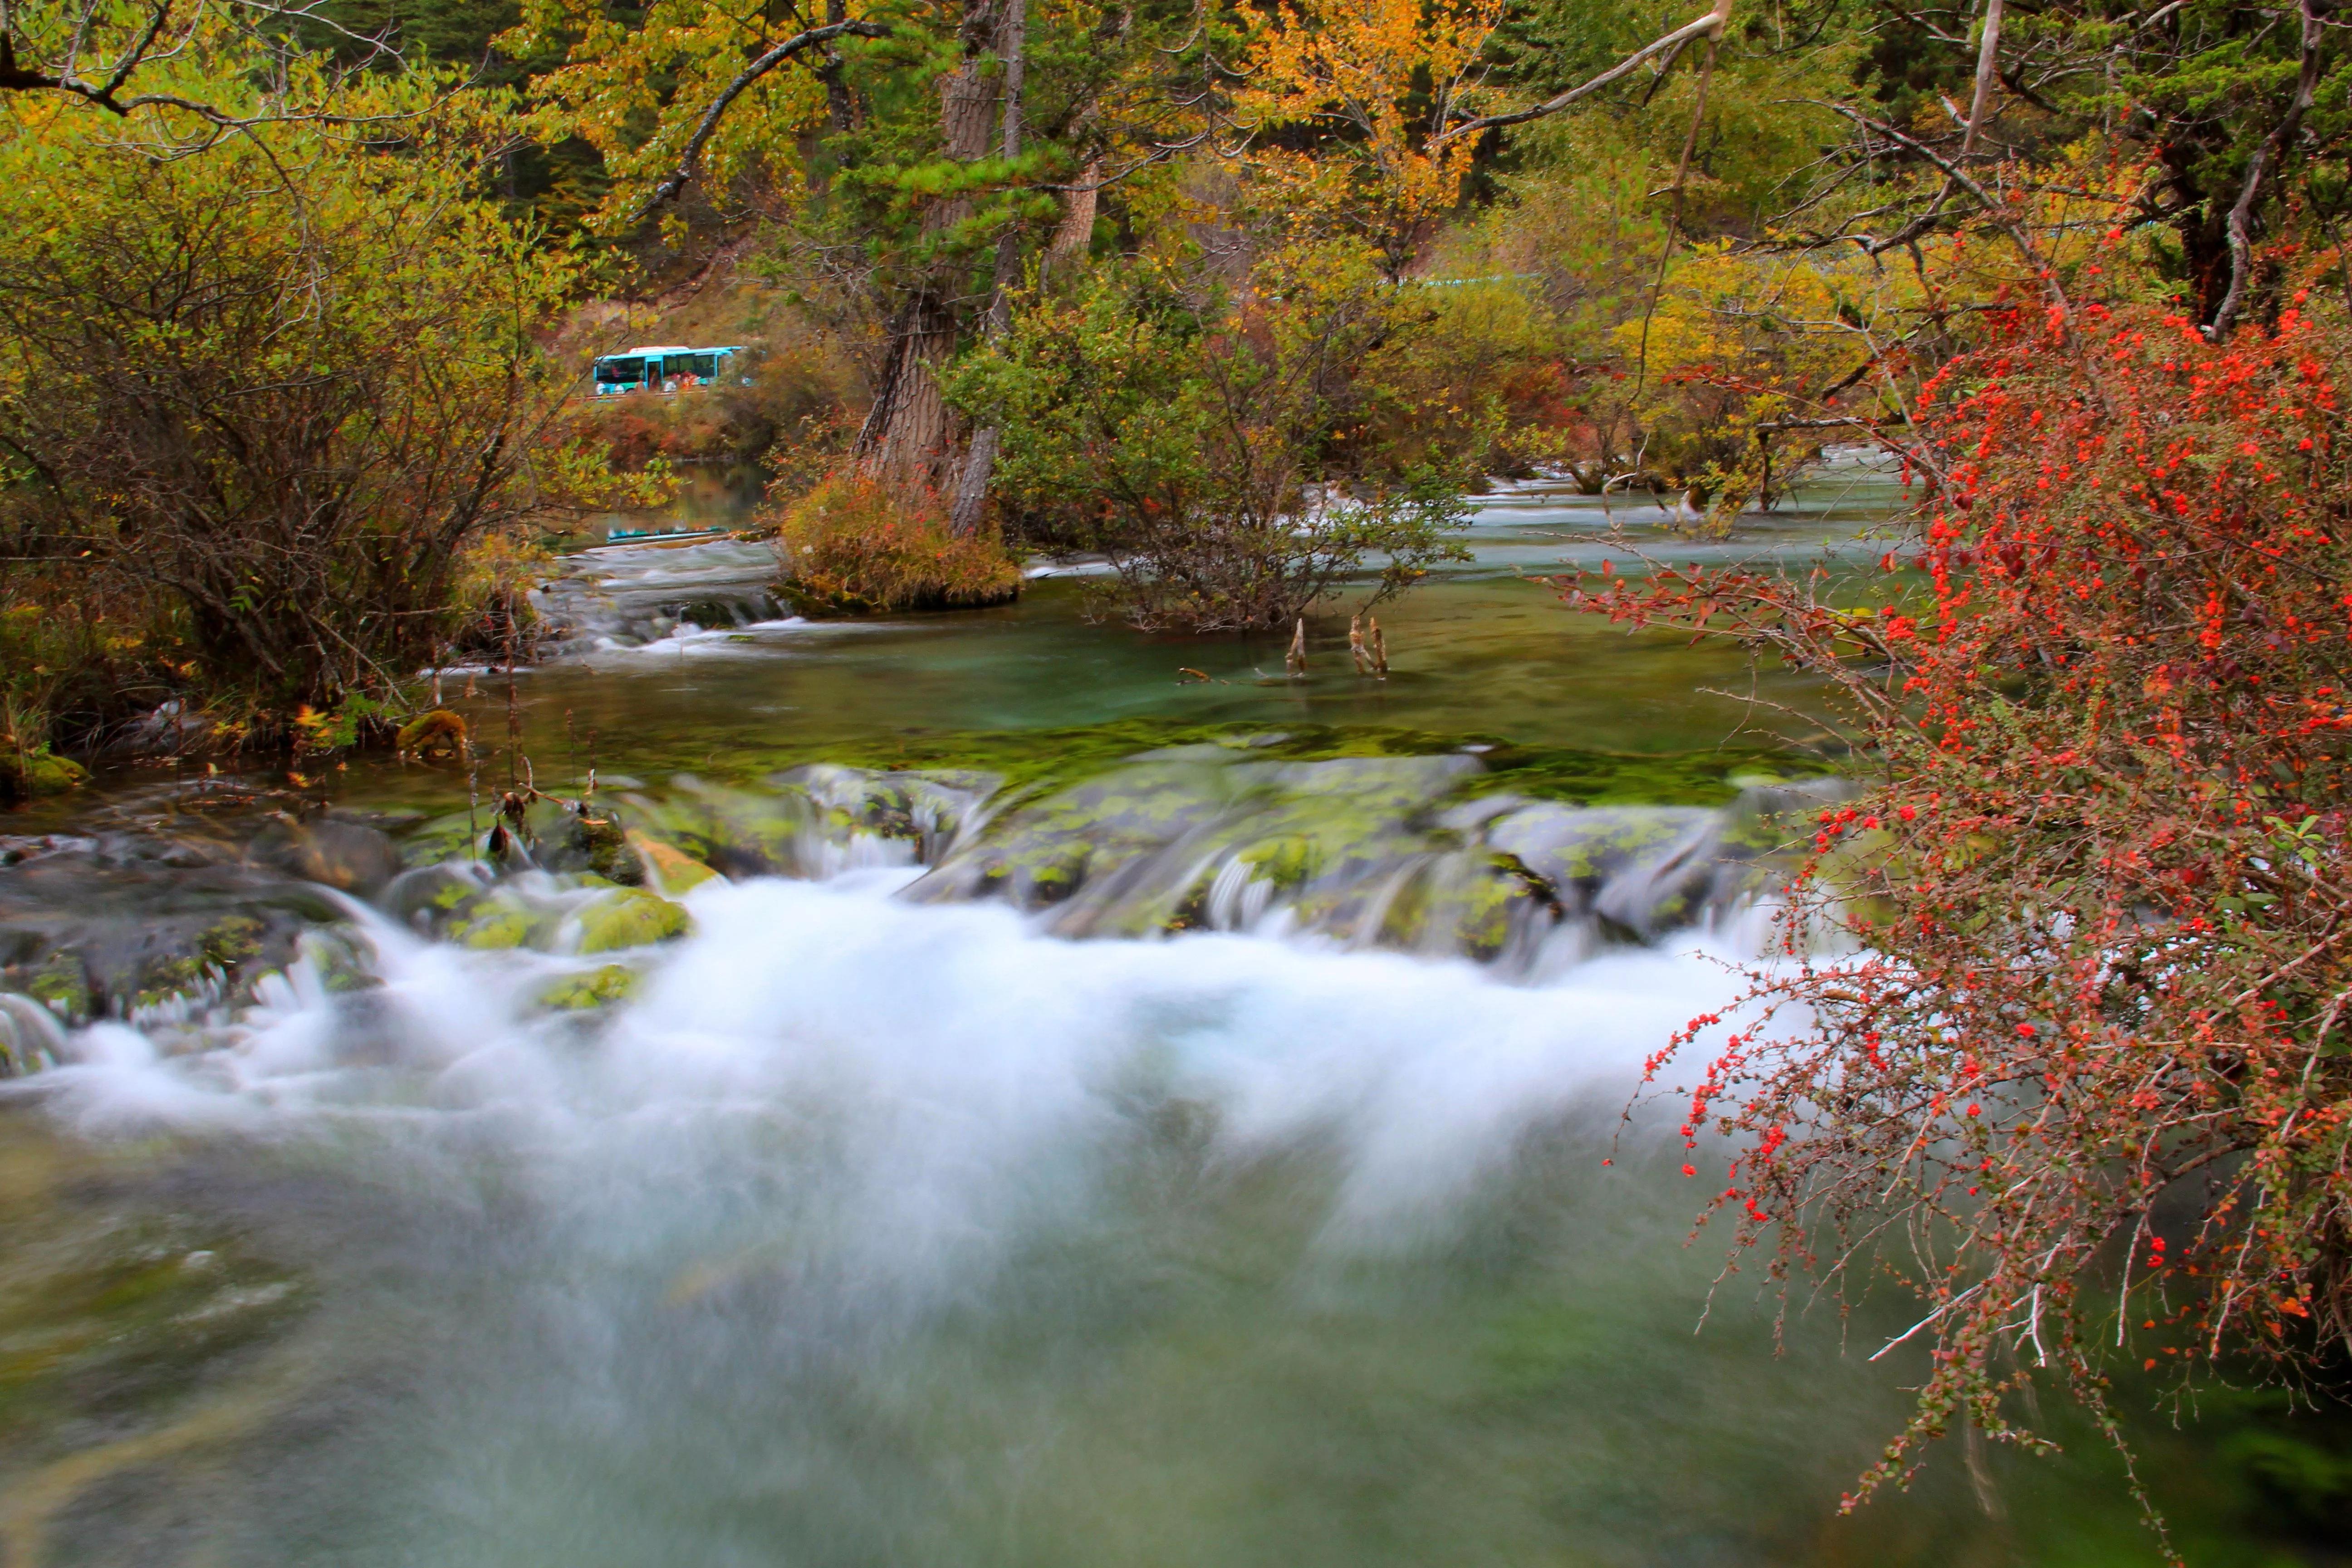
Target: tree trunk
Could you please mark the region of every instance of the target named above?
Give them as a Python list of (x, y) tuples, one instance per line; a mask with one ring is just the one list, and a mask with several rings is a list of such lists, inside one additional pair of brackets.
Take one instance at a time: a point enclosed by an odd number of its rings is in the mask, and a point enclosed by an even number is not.
[[(941, 395), (934, 368), (954, 353), (959, 333), (954, 306), (955, 268), (952, 262), (933, 265), (919, 277), (892, 317), (880, 386), (852, 453), (859, 471), (893, 488), (911, 491), (946, 489), (954, 475), (958, 422)], [(969, 0), (961, 30), (963, 62), (940, 80), (941, 122), (946, 155), (961, 162), (976, 161), (988, 151), (994, 98), (987, 69), (989, 47), (998, 31), (996, 0)], [(920, 232), (927, 240), (944, 234), (970, 214), (970, 201), (957, 198), (935, 203), (926, 213)]]
[[(828, 47), (824, 65), (815, 72), (826, 89), (829, 127), (837, 135), (855, 130), (857, 121), (856, 102), (843, 76), (841, 58), (837, 48)], [(827, 0), (824, 17), (826, 25), (835, 25), (846, 19), (846, 0)]]
[[(1019, 156), (1022, 149), (1026, 0), (1008, 0), (1000, 35), (1000, 50), (1004, 65), (1000, 153), (1008, 163)], [(969, 537), (978, 531), (984, 519), (988, 489), (1000, 441), (1000, 432), (992, 422), (976, 430), (963, 467), (950, 524), (954, 534)], [(1020, 261), (1017, 234), (1009, 226), (997, 241), (992, 297), (982, 328), (988, 342), (1001, 341), (1010, 325), (1010, 292), (1019, 279)]]
[(929, 281), (918, 284), (900, 304), (889, 325), (887, 355), (876, 399), (861, 429), (853, 455), (861, 472), (897, 489), (938, 491), (945, 489), (957, 433), (953, 414), (943, 400), (933, 369), (954, 353), (958, 333), (953, 309)]
[(1105, 165), (1099, 154), (1087, 160), (1074, 188), (1065, 192), (1063, 215), (1047, 248), (1048, 264), (1055, 267), (1085, 255), (1090, 244), (1098, 205), (1099, 184)]

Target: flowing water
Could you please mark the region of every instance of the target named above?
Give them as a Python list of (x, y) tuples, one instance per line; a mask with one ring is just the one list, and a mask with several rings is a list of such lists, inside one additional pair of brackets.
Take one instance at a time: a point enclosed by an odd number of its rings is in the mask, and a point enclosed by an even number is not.
[[(1082, 619), (1083, 575), (1057, 572), (1009, 610), (871, 624), (796, 623), (765, 598), (765, 552), (728, 541), (592, 551), (549, 596), (577, 627), (556, 661), (470, 679), (480, 765), (362, 764), (320, 777), (224, 778), (149, 764), (12, 827), (0, 872), (0, 971), (49, 1006), (0, 1005), (0, 1042), (37, 1066), (0, 1094), (0, 1563), (31, 1564), (771, 1565), (2097, 1563), (2154, 1561), (2112, 1458), (2058, 1409), (2059, 1459), (1948, 1445), (1911, 1491), (1841, 1518), (1836, 1500), (1902, 1420), (1914, 1347), (1866, 1359), (1916, 1315), (1883, 1292), (1845, 1314), (1800, 1297), (1777, 1349), (1769, 1283), (1685, 1234), (1702, 1189), (1648, 1114), (1621, 1121), (1644, 1055), (1735, 987), (1726, 964), (1754, 948), (1783, 823), (1838, 789), (1801, 682), (1568, 616), (1526, 574), (1628, 559), (1612, 522), (1675, 554), (1858, 550), (1890, 487), (1854, 470), (1727, 545), (1666, 540), (1654, 514), (1525, 489), (1489, 498), (1475, 533), (1479, 559), (1381, 616), (1396, 668), (1386, 683), (1348, 672), (1341, 622), (1319, 626), (1306, 681), (1284, 679), (1280, 645), (1156, 638)], [(2131, 1388), (2134, 1439), (2198, 1563), (2341, 1562), (2341, 1453), (2249, 1395), (2176, 1427)], [(667, 907), (587, 877), (614, 848), (547, 805), (486, 866), (476, 846), (511, 771), (569, 795), (596, 770), (599, 810), (727, 873), (677, 893), (691, 927), (649, 946), (608, 932)]]

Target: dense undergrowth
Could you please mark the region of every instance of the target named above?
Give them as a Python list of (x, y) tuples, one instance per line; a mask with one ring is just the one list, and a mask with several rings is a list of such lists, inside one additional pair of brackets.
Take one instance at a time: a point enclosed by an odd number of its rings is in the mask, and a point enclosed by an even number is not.
[[(472, 642), (509, 646), (529, 634), (520, 590), (539, 563), (526, 543), (535, 522), (634, 487), (609, 483), (604, 452), (568, 427), (569, 374), (548, 354), (544, 334), (580, 280), (576, 261), (499, 210), (479, 184), (500, 122), (498, 104), (448, 91), (457, 79), (425, 72), (318, 87), (349, 118), (398, 123), (397, 142), (344, 134), (325, 120), (264, 121), (195, 154), (169, 159), (62, 100), (11, 98), (0, 121), (0, 611), (13, 629), (4, 687), (9, 732), (0, 793), (50, 782), (18, 757), (128, 739), (130, 723), (169, 700), (200, 705), (213, 743), (278, 745), (387, 729), (418, 668)], [(201, 36), (173, 62), (173, 86), (259, 105), (235, 41)]]

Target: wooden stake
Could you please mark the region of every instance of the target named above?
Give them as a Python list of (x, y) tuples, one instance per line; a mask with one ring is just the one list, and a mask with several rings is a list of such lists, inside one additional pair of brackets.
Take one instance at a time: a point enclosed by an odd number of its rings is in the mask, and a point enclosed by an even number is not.
[(1307, 672), (1307, 654), (1305, 624), (1302, 616), (1297, 621), (1293, 640), (1286, 655), (1286, 670), (1291, 679), (1303, 679)]

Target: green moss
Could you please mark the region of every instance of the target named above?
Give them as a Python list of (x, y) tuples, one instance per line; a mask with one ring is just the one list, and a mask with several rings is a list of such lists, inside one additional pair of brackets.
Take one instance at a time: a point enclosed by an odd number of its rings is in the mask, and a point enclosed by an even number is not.
[(656, 891), (667, 896), (676, 897), (719, 877), (715, 870), (674, 847), (639, 830), (631, 829), (626, 840), (637, 858), (641, 870), (640, 882), (649, 882)]
[(21, 758), (13, 752), (0, 752), (0, 798), (13, 796), (38, 797), (66, 793), (82, 784), (89, 777), (85, 769), (69, 759), (56, 755), (45, 747), (25, 753)]
[(462, 751), (467, 740), (467, 726), (462, 717), (447, 710), (436, 709), (404, 724), (397, 732), (395, 744), (400, 751), (430, 755), (455, 756)]
[(216, 965), (225, 971), (232, 970), (260, 952), (265, 927), (260, 921), (250, 916), (233, 914), (220, 919), (206, 930), (200, 940), (199, 951), (205, 962)]
[(188, 993), (195, 987), (203, 977), (204, 963), (194, 952), (152, 958), (143, 966), (140, 977), (141, 983), (130, 999), (135, 1007), (152, 1007)]
[(627, 832), (612, 816), (575, 816), (570, 822), (568, 839), (570, 848), (583, 858), (591, 872), (621, 885), (638, 885), (644, 880), (645, 869), (630, 843)]
[(1605, 877), (1635, 858), (1641, 852), (1664, 847), (1688, 830), (1688, 822), (1682, 817), (1663, 813), (1622, 811), (1599, 813), (1575, 823), (1575, 835), (1551, 847), (1551, 861), (1546, 868), (1565, 880), (1586, 880)]
[(1496, 957), (1507, 943), (1511, 931), (1513, 909), (1529, 900), (1530, 895), (1527, 882), (1498, 865), (1488, 875), (1473, 881), (1459, 900), (1454, 917), (1456, 944), (1465, 954), (1484, 961)]
[(541, 1005), (556, 1011), (586, 1011), (626, 1001), (635, 992), (639, 978), (635, 972), (624, 964), (611, 963), (585, 973), (563, 976), (541, 989), (537, 999)]
[(1286, 836), (1252, 844), (1241, 852), (1239, 858), (1252, 868), (1253, 873), (1282, 891), (1291, 891), (1305, 884), (1317, 873), (1321, 858), (1318, 843), (1308, 837)]
[(583, 909), (580, 913), (581, 933), (578, 952), (588, 954), (646, 945), (684, 935), (691, 927), (691, 919), (682, 906), (639, 889), (618, 889)]
[(466, 915), (449, 923), (448, 937), (466, 947), (480, 950), (502, 950), (545, 945), (557, 922), (552, 913), (530, 908), (503, 889), (480, 899)]
[[(1776, 748), (1746, 746), (1685, 752), (1640, 753), (1523, 746), (1494, 735), (1437, 732), (1372, 725), (1294, 725), (1276, 731), (1228, 724), (1199, 724), (1162, 719), (1129, 719), (1074, 729), (923, 733), (740, 751), (726, 763), (747, 777), (819, 761), (877, 770), (920, 770), (937, 779), (953, 772), (993, 776), (1013, 795), (1089, 779), (1145, 757), (1176, 762), (1188, 748), (1271, 762), (1442, 755), (1475, 751), (1484, 771), (1462, 786), (1466, 795), (1505, 792), (1588, 805), (1631, 804), (1723, 805), (1759, 779), (1797, 780), (1822, 776), (1832, 770), (1817, 760)], [(709, 765), (699, 755), (680, 766)]]

